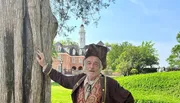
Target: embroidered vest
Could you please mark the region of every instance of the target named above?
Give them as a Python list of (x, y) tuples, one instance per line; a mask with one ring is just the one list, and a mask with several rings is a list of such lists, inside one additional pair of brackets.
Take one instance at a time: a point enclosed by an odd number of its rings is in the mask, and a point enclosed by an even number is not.
[(79, 87), (77, 98), (77, 103), (100, 103), (102, 95), (102, 91), (100, 82), (100, 78), (94, 85), (86, 100), (85, 99), (84, 87), (82, 86)]

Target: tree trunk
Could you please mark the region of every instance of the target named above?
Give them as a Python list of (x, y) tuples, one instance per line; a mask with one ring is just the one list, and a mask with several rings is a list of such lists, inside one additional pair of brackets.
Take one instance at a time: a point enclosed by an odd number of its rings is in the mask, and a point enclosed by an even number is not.
[(36, 50), (39, 49), (45, 53), (46, 60), (51, 63), (51, 51), (53, 40), (55, 36), (57, 27), (57, 20), (52, 14), (50, 7), (50, 0), (1, 0), (0, 3), (0, 102), (3, 103), (50, 103), (51, 101), (50, 96), (51, 98), (51, 89), (50, 80), (48, 76), (44, 76), (40, 67), (36, 60)]

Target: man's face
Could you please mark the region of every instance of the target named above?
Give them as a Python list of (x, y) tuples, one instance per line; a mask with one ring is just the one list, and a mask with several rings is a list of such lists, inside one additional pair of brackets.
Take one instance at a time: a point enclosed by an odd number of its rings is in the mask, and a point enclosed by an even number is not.
[(86, 58), (85, 63), (85, 71), (88, 77), (88, 79), (93, 80), (100, 74), (100, 61), (98, 57), (94, 56), (88, 56), (90, 57)]

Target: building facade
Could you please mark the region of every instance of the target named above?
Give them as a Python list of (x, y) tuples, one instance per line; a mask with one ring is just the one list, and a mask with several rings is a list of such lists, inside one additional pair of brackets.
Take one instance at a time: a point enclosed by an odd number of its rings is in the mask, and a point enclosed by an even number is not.
[[(83, 25), (80, 26), (79, 35), (79, 45), (74, 44), (70, 45), (63, 45), (59, 42), (58, 42), (55, 44), (54, 45), (57, 52), (58, 56), (57, 58), (53, 58), (53, 60), (52, 67), (59, 71), (60, 72), (62, 72), (64, 74), (78, 74), (82, 72), (83, 68), (83, 63), (85, 56), (85, 52), (88, 47), (88, 45), (85, 45), (85, 33), (86, 33)], [(105, 46), (103, 45), (105, 44), (101, 41), (100, 41), (96, 44), (101, 45)]]
[(82, 72), (83, 68), (83, 61), (85, 57), (84, 58), (85, 53), (85, 49), (86, 50), (88, 46), (86, 45), (85, 44), (85, 32), (86, 34), (84, 27), (84, 25), (82, 25), (80, 26), (79, 35), (79, 45), (74, 44), (70, 45), (63, 45), (59, 42), (58, 42), (54, 45), (57, 52), (58, 56), (57, 58), (53, 58), (53, 60), (52, 67), (61, 72), (65, 74), (79, 74), (77, 73)]

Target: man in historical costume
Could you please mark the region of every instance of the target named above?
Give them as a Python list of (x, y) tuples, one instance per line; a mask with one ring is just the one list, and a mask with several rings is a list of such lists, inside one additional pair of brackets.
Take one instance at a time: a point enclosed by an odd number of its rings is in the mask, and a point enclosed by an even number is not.
[(102, 74), (101, 75), (101, 70), (106, 68), (106, 57), (108, 49), (106, 47), (98, 45), (92, 44), (90, 44), (87, 51), (86, 52), (84, 62), (84, 68), (83, 66), (84, 73), (78, 75), (72, 76), (66, 76), (52, 68), (51, 64), (46, 64), (43, 53), (39, 51), (37, 51), (37, 56), (36, 58), (39, 64), (43, 67), (43, 71), (45, 74), (50, 76), (50, 78), (64, 87), (70, 89), (72, 89), (72, 99), (73, 103), (134, 103), (134, 100), (132, 94), (127, 90), (126, 90), (122, 87), (121, 87), (117, 81), (109, 77), (107, 77)]

